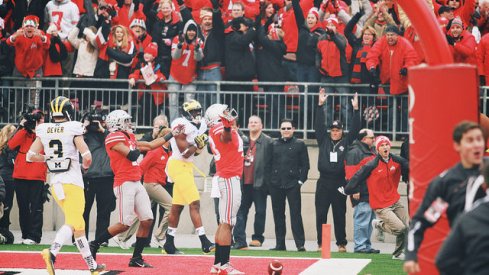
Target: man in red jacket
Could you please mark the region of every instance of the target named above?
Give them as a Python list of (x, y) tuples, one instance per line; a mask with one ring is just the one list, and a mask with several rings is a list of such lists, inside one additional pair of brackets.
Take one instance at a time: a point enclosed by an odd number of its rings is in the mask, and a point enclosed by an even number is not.
[(345, 187), (345, 193), (351, 195), (357, 192), (356, 189), (360, 184), (366, 180), (366, 184), (368, 188), (370, 206), (375, 212), (378, 219), (375, 219), (371, 222), (373, 227), (396, 236), (396, 245), (392, 259), (404, 260), (404, 249), (408, 227), (407, 218), (407, 212), (399, 201), (400, 197), (398, 190), (401, 173), (404, 179), (408, 179), (409, 165), (407, 160), (401, 157), (390, 154), (391, 142), (386, 136), (378, 136), (375, 143), (378, 155), (359, 170), (351, 179)]
[[(380, 83), (388, 86), (383, 88), (386, 94), (398, 95), (407, 94), (407, 79), (408, 67), (418, 64), (418, 57), (416, 52), (412, 45), (406, 38), (399, 36), (399, 28), (395, 25), (388, 25), (385, 30), (385, 35), (377, 41), (369, 52), (367, 56), (366, 66), (371, 74), (374, 81), (377, 81), (380, 72)], [(407, 124), (408, 114), (407, 110), (408, 102), (407, 97), (388, 97), (389, 105), (389, 110), (387, 119), (391, 130), (394, 130), (392, 126), (394, 113), (396, 113), (398, 126), (396, 130), (400, 131), (407, 132)], [(401, 106), (401, 113), (394, 112), (394, 101), (396, 101), (397, 106)]]
[(35, 111), (24, 116), (16, 133), (8, 143), (9, 149), (18, 152), (15, 162), (13, 176), (16, 196), (19, 209), (19, 221), (22, 234), (23, 244), (31, 245), (40, 243), (42, 234), (43, 216), (43, 189), (46, 178), (46, 167), (45, 163), (36, 162), (28, 163), (26, 160), (26, 154), (36, 138), (34, 130), (37, 125), (44, 122), (44, 115), (39, 111)]

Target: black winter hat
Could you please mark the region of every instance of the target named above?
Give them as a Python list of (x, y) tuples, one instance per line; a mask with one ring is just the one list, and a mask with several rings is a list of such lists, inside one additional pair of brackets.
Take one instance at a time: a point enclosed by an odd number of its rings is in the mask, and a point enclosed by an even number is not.
[(397, 26), (393, 24), (388, 24), (386, 28), (385, 29), (384, 33), (387, 33), (392, 32), (398, 34), (396, 35), (400, 35), (400, 31), (398, 27), (399, 26)]

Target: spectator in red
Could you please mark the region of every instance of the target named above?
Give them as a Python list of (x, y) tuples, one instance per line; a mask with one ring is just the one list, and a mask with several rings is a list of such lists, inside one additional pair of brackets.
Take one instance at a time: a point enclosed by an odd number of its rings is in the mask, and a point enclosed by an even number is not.
[(454, 8), (450, 6), (441, 6), (438, 10), (438, 16), (441, 17), (445, 18), (449, 20), (451, 20), (455, 17), (454, 14)]
[(370, 205), (378, 217), (371, 222), (374, 228), (387, 232), (396, 236), (396, 246), (391, 259), (404, 260), (404, 249), (408, 227), (407, 218), (407, 212), (402, 204), (399, 202), (400, 198), (398, 191), (398, 186), (402, 175), (404, 180), (408, 178), (409, 170), (409, 164), (407, 160), (403, 158), (390, 153), (391, 143), (387, 137), (383, 136), (378, 136), (375, 141), (375, 146), (377, 150), (377, 156), (366, 164), (353, 176), (345, 187), (345, 193), (351, 195), (357, 192), (356, 188), (365, 181), (368, 188)]
[(134, 18), (142, 18), (146, 21), (146, 17), (143, 11), (143, 4), (139, 4), (140, 0), (117, 0), (117, 7), (118, 5), (117, 15), (113, 18), (112, 25), (122, 25), (128, 28), (130, 24)]
[(146, 31), (146, 27), (145, 20), (142, 18), (134, 18), (131, 23), (130, 26), (130, 30), (131, 30), (135, 40), (135, 45), (136, 49), (135, 50), (136, 54), (135, 63), (139, 61), (143, 61), (143, 57), (145, 48), (152, 42), (152, 38)]
[(460, 17), (460, 18), (465, 26), (466, 26), (470, 25), (470, 21), (474, 12), (476, 8), (476, 0), (465, 0), (462, 4), (462, 0), (446, 0), (446, 1), (445, 5), (449, 6), (453, 8), (454, 8), (454, 13), (455, 17)]
[(477, 44), (473, 35), (469, 32), (464, 29), (464, 25), (462, 21), (459, 17), (455, 17), (447, 26), (448, 30), (446, 37), (454, 58), (454, 63), (462, 63), (477, 64), (476, 53)]
[(482, 38), (477, 48), (477, 58), (479, 73), (480, 76), (482, 76), (481, 81), (481, 86), (489, 83), (489, 33), (488, 33), (481, 37)]
[(197, 64), (203, 57), (203, 42), (197, 37), (198, 27), (194, 20), (188, 20), (183, 29), (183, 34), (173, 39), (172, 46), (172, 61), (170, 71), (170, 81), (175, 81), (176, 83), (169, 84), (168, 89), (171, 93), (169, 95), (169, 112), (171, 121), (178, 117), (179, 117), (178, 106), (180, 106), (179, 101), (179, 93), (175, 93), (178, 91), (184, 91), (184, 100), (185, 102), (193, 99), (196, 89), (196, 85), (192, 83), (195, 79), (197, 74)]
[[(131, 87), (135, 86), (137, 80), (144, 80), (144, 82), (138, 83), (137, 89), (142, 90), (155, 90), (152, 93), (153, 100), (152, 101), (150, 93), (144, 92), (138, 92), (138, 101), (141, 101), (145, 114), (145, 118), (151, 118), (165, 110), (161, 109), (167, 95), (161, 91), (168, 89), (165, 84), (161, 82), (166, 79), (159, 69), (159, 64), (155, 62), (155, 59), (158, 51), (157, 44), (153, 42), (148, 45), (144, 50), (143, 59), (138, 62), (137, 67), (129, 77), (129, 83)], [(141, 100), (142, 96), (145, 99)]]
[[(380, 38), (374, 45), (367, 55), (367, 60), (366, 65), (369, 70), (373, 81), (377, 80), (379, 76), (378, 71), (380, 71), (380, 82), (385, 85), (390, 84), (383, 88), (386, 94), (398, 95), (407, 94), (407, 69), (413, 65), (417, 65), (418, 57), (416, 52), (413, 47), (407, 39), (399, 35), (399, 28), (395, 25), (388, 25), (385, 31), (386, 35)], [(394, 98), (389, 98), (389, 105), (388, 120), (391, 125), (393, 121), (393, 100), (397, 99), (397, 106), (401, 106), (401, 112), (397, 114), (397, 124), (402, 132), (407, 132), (407, 98)]]
[(479, 11), (480, 17), (478, 20), (477, 24), (480, 31), (482, 35), (489, 33), (489, 0), (479, 0)]
[[(17, 77), (23, 77), (29, 79), (43, 76), (42, 67), (44, 60), (44, 51), (50, 48), (50, 42), (46, 35), (42, 31), (38, 29), (39, 23), (38, 17), (34, 16), (25, 16), (23, 26), (7, 39), (7, 45), (15, 47), (15, 65), (12, 76)], [(21, 108), (20, 104), (28, 102), (34, 103), (35, 93), (35, 89), (25, 90), (26, 93), (30, 93), (30, 95), (26, 97), (27, 94), (20, 95), (16, 93), (16, 99), (18, 110), (22, 109)], [(34, 81), (23, 81), (14, 81), (14, 86), (19, 87), (29, 87), (33, 88), (39, 85)]]
[(40, 243), (42, 235), (43, 215), (43, 202), (44, 183), (46, 180), (46, 165), (42, 162), (26, 162), (26, 155), (31, 145), (36, 140), (35, 127), (44, 122), (44, 116), (40, 110), (35, 110), (25, 115), (20, 123), (19, 127), (14, 135), (8, 142), (9, 149), (18, 152), (15, 161), (14, 169), (12, 177), (14, 181), (14, 185), (19, 212), (19, 221), (22, 234), (23, 244), (31, 245)]
[(158, 43), (158, 53), (157, 62), (159, 63), (161, 72), (168, 78), (170, 73), (170, 69), (172, 61), (171, 54), (171, 48), (173, 39), (180, 33), (182, 32), (183, 24), (178, 14), (174, 10), (171, 0), (163, 0), (159, 2), (157, 10), (151, 10), (149, 17), (154, 18), (153, 22), (154, 22), (151, 33), (152, 41)]

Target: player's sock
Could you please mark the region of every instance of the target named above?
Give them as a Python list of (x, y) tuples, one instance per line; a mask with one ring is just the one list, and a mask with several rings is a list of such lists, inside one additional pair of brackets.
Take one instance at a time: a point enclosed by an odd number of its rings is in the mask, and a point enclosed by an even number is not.
[(195, 230), (199, 237), (205, 235), (205, 230), (203, 226), (200, 227), (195, 229)]
[(140, 257), (142, 257), (142, 252), (144, 248), (147, 241), (145, 237), (136, 237), (136, 241), (134, 250), (133, 254), (133, 258)]
[(63, 225), (57, 232), (53, 243), (52, 244), (50, 248), (50, 252), (55, 256), (58, 254), (65, 242), (71, 240), (73, 233), (72, 228), (67, 225)]
[(75, 239), (75, 243), (82, 256), (89, 268), (90, 269), (96, 269), (97, 265), (97, 264), (92, 255), (90, 251), (89, 245), (87, 240), (85, 236), (83, 236)]
[(222, 263), (221, 262), (221, 260), (220, 247), (218, 243), (216, 243), (215, 246), (216, 246), (215, 251), (215, 259), (214, 264)]
[(107, 229), (100, 235), (101, 236), (97, 238), (92, 242), (95, 244), (98, 246), (99, 246), (103, 243), (106, 242), (114, 236), (112, 235), (111, 235)]
[(223, 265), (229, 262), (230, 256), (230, 252), (231, 246), (229, 245), (225, 246), (220, 246), (221, 252), (220, 251), (221, 257), (221, 265)]

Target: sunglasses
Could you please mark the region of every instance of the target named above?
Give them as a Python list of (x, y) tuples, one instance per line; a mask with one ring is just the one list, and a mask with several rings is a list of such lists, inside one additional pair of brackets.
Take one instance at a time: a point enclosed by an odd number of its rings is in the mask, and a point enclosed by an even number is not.
[(293, 128), (291, 127), (282, 127), (281, 130), (290, 130)]

